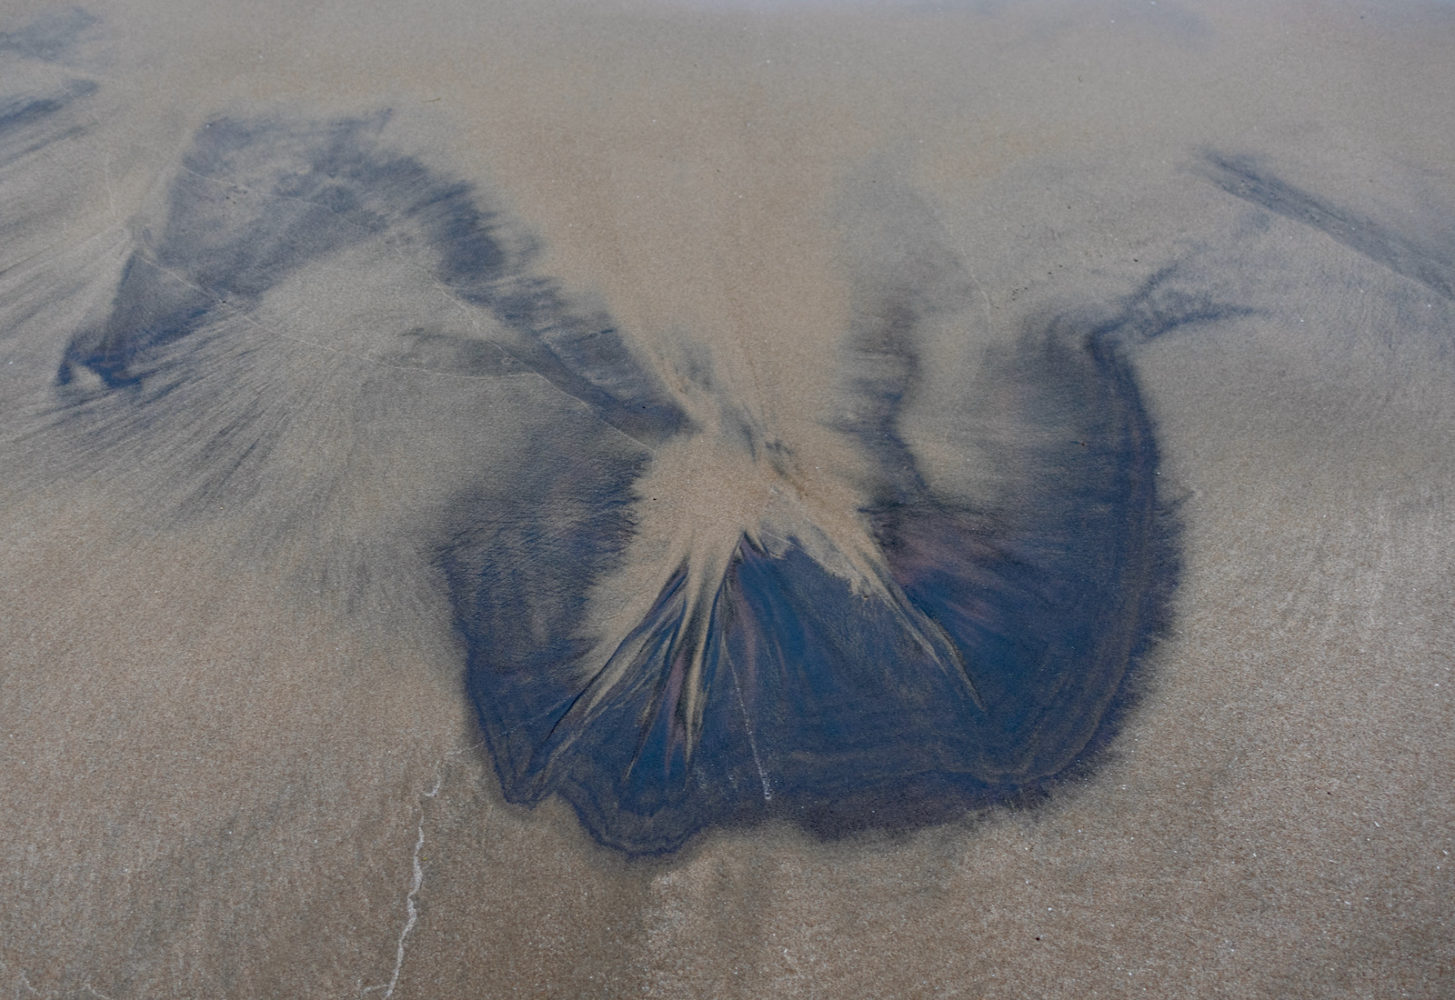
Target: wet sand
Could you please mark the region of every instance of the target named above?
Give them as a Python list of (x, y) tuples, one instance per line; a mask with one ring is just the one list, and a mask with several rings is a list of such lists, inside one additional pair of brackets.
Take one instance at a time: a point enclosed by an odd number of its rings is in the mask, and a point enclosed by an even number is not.
[[(0, 741), (0, 986), (18, 996), (822, 996), (1442, 997), (1452, 992), (1455, 817), (1452, 524), (1455, 354), (1455, 12), (1445, 5), (1238, 5), (989, 3), (964, 7), (680, 4), (184, 9), (176, 3), (104, 3), (85, 13), (10, 1), (0, 16), (0, 406)], [(670, 854), (638, 858), (599, 844), (559, 795), (532, 806), (508, 803), (465, 684), (470, 643), (438, 554), (463, 510), (490, 520), (526, 470), (622, 448), (567, 384), (460, 345), (499, 336), (427, 258), (428, 240), (406, 227), (294, 268), (210, 299), (207, 336), (154, 345), (188, 380), (108, 385), (98, 363), (58, 385), (70, 345), (106, 328), (139, 247), (185, 279), (166, 230), (208, 128), (224, 118), (252, 123), (368, 121), (369, 143), (464, 183), (580, 314), (608, 313), (635, 356), (667, 383), (710, 358), (713, 390), (825, 471), (816, 488), (859, 482), (862, 461), (825, 416), (842, 404), (843, 344), (863, 288), (898, 279), (948, 303), (920, 326), (922, 373), (896, 427), (937, 492), (1015, 498), (1004, 448), (1037, 446), (979, 374), (1043, 316), (1110, 314), (1164, 270), (1162, 306), (1191, 317), (1125, 348), (1159, 444), (1159, 493), (1182, 525), (1170, 626), (1129, 680), (1129, 706), (1096, 761), (1029, 802), (993, 804), (938, 823), (821, 838), (784, 819), (707, 829)], [(706, 464), (662, 478), (652, 525), (713, 524), (756, 503), (736, 468), (703, 489)]]

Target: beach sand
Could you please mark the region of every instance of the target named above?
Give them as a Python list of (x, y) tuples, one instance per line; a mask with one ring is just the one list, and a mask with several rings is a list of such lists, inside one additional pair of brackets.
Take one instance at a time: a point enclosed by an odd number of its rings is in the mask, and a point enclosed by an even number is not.
[[(84, 13), (4, 0), (0, 99), (53, 101), (45, 116), (0, 104), (0, 402), (0, 989), (19, 997), (1443, 997), (1455, 993), (1455, 570), (1455, 101), (1455, 8), (1440, 4), (904, 3), (355, 4), (191, 6), (168, 0), (98, 3)], [(65, 403), (56, 375), (76, 330), (100, 329), (137, 246), (161, 246), (189, 151), (220, 121), (367, 121), (368, 140), (473, 186), (572, 299), (609, 313), (636, 353), (667, 373), (710, 358), (714, 389), (825, 468), (853, 462), (822, 415), (835, 407), (856, 291), (899, 267), (908, 283), (953, 260), (955, 301), (926, 332), (926, 373), (901, 428), (937, 489), (996, 493), (1011, 476), (984, 442), (998, 431), (964, 398), (987, 363), (1040, 315), (1109, 308), (1167, 267), (1176, 300), (1218, 303), (1217, 315), (1127, 348), (1160, 445), (1160, 490), (1183, 526), (1170, 626), (1135, 674), (1135, 698), (1100, 758), (1031, 803), (992, 805), (924, 826), (822, 837), (780, 821), (708, 829), (674, 853), (637, 858), (598, 844), (559, 796), (532, 806), (507, 803), (465, 687), (465, 646), (430, 542), (472, 496), (484, 519), (530, 455), (547, 456), (590, 423), (557, 382), (400, 359), (399, 335), (417, 326), (480, 333), (405, 235), (286, 272), (223, 321), (258, 338), (245, 354), (208, 342), (187, 362), (205, 377), (134, 413), (105, 393)], [(702, 523), (753, 502), (742, 479), (709, 463), (665, 484), (656, 524)], [(209, 462), (232, 427), (262, 428), (227, 476)]]

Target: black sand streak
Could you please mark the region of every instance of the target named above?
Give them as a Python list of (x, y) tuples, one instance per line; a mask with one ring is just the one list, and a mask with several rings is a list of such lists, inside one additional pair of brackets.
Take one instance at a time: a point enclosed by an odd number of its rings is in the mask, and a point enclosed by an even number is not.
[(1385, 268), (1420, 283), (1445, 298), (1455, 302), (1455, 259), (1448, 246), (1440, 247), (1419, 244), (1378, 221), (1329, 202), (1279, 178), (1254, 157), (1228, 155), (1210, 151), (1203, 155), (1203, 173), (1227, 193), (1291, 220), (1316, 229)]
[(35, 19), (20, 30), (0, 32), (0, 52), (50, 62), (61, 60), (68, 55), (89, 28), (99, 23), (96, 16), (78, 6), (51, 11)]
[(88, 130), (90, 124), (71, 113), (98, 89), (93, 81), (73, 80), (60, 89), (44, 95), (30, 95), (0, 100), (0, 168), (6, 167), (57, 142), (80, 135)]

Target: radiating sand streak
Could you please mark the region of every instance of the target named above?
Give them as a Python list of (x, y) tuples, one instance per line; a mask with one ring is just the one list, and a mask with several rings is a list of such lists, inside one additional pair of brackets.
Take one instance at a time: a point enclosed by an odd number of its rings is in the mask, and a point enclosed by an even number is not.
[[(699, 397), (689, 411), (702, 429), (697, 435), (662, 446), (636, 493), (673, 513), (667, 529), (648, 521), (627, 548), (621, 569), (599, 584), (585, 633), (601, 637), (579, 665), (584, 697), (569, 715), (590, 717), (614, 690), (666, 683), (666, 676), (681, 674), (669, 687), (681, 692), (676, 704), (665, 706), (689, 756), (696, 742), (705, 702), (704, 677), (708, 657), (727, 654), (722, 635), (713, 628), (729, 575), (747, 545), (772, 556), (794, 545), (850, 585), (852, 591), (884, 604), (931, 661), (966, 681), (973, 699), (984, 708), (962, 655), (943, 629), (914, 607), (893, 577), (861, 511), (867, 500), (849, 484), (819, 470), (806, 480), (791, 449), (763, 450), (753, 442), (776, 439), (737, 419), (726, 420), (732, 409), (721, 399), (714, 410)], [(610, 602), (604, 615), (596, 608)]]

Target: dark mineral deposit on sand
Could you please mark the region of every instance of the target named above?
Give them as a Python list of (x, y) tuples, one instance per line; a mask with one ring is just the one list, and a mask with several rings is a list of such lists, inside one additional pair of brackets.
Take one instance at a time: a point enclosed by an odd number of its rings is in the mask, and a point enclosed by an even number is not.
[(0, 990), (26, 997), (1443, 997), (1455, 990), (1455, 734), (1451, 545), (1455, 458), (1455, 9), (1446, 4), (908, 3), (255, 4), (234, 10), (151, 0), (66, 6), (0, 0), (0, 914)]

